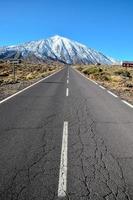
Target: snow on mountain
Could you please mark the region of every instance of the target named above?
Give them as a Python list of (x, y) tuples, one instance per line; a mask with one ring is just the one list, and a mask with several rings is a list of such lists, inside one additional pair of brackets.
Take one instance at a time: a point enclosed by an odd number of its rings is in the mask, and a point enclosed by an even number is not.
[(55, 36), (44, 40), (32, 41), (21, 45), (13, 46), (9, 46), (1, 48), (0, 49), (0, 59), (6, 59), (15, 58), (17, 53), (18, 56), (19, 54), (19, 58), (26, 58), (30, 55), (32, 54), (38, 58), (40, 58), (44, 60), (48, 60), (50, 59), (60, 61), (69, 64), (90, 64), (90, 63), (94, 64), (98, 63), (105, 64), (112, 64), (116, 61), (108, 57), (97, 51), (87, 47), (86, 46), (79, 43), (57, 35)]

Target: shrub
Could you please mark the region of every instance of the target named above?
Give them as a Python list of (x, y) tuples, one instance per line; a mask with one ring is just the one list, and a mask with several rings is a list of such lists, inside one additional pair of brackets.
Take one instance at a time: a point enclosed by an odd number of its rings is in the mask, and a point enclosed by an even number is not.
[(129, 88), (133, 88), (133, 83), (129, 82), (130, 83), (126, 83), (125, 86)]
[(132, 78), (131, 74), (129, 73), (131, 72), (125, 71), (122, 73), (122, 76), (130, 78)]
[(111, 80), (114, 82), (119, 82), (123, 81), (123, 78), (120, 76), (111, 76)]
[(117, 75), (122, 75), (120, 74), (124, 71), (122, 70), (117, 70), (119, 71), (115, 71), (114, 74), (114, 75), (119, 76)]
[(77, 70), (82, 71), (83, 69), (83, 67), (79, 66), (78, 65)]
[(4, 81), (5, 80), (0, 80), (0, 86)]
[(17, 78), (15, 81), (11, 78), (7, 78), (9, 79), (3, 81), (4, 86), (5, 85), (10, 84), (14, 84), (19, 82)]
[(2, 72), (4, 73), (0, 73), (0, 76), (3, 77), (9, 76), (9, 72)]
[(108, 75), (104, 74), (105, 75), (102, 75), (100, 79), (103, 81), (110, 81), (111, 79), (112, 78)]
[(44, 72), (46, 73), (42, 73), (41, 76), (42, 77), (44, 78), (45, 77), (51, 74), (50, 72)]
[(114, 74), (115, 75), (119, 75), (125, 77), (131, 78), (132, 77), (129, 71), (123, 70), (117, 70), (119, 71), (115, 71)]
[(111, 77), (109, 73), (105, 72), (99, 72), (101, 73), (96, 73), (92, 76), (95, 76), (93, 77), (100, 81), (110, 81), (111, 79)]
[(89, 74), (87, 75), (94, 74), (98, 74), (102, 72), (103, 70), (101, 68), (95, 67), (88, 67), (84, 69), (81, 71), (85, 74)]
[(88, 74), (88, 68), (85, 68), (81, 71), (85, 74)]
[(34, 77), (35, 76), (31, 73), (29, 73), (26, 77), (27, 80), (33, 79)]

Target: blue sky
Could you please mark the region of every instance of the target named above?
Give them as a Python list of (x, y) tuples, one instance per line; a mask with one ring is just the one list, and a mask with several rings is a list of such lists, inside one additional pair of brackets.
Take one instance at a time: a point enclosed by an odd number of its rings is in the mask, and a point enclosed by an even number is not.
[(111, 56), (118, 59), (129, 60), (133, 60), (133, 1), (131, 0), (0, 0), (0, 46), (7, 45), (17, 44), (32, 40), (36, 40), (49, 37), (55, 35), (60, 35), (80, 42), (90, 47), (100, 51), (107, 55)]

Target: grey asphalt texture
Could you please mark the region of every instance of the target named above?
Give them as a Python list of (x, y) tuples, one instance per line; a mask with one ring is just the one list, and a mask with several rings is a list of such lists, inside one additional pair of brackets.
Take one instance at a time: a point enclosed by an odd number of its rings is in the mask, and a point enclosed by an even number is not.
[[(0, 105), (0, 200), (58, 200), (58, 190), (59, 174), (63, 128), (64, 121), (68, 121), (68, 162), (67, 185), (66, 197), (61, 199), (78, 200), (126, 200), (133, 199), (133, 109), (124, 104), (119, 98), (115, 98), (97, 85), (86, 79), (70, 67), (66, 66), (65, 68), (56, 74), (46, 79), (29, 89), (1, 104)], [(66, 88), (69, 87), (69, 96), (66, 98)], [(70, 74), (69, 81), (67, 85), (67, 77), (68, 69)]]

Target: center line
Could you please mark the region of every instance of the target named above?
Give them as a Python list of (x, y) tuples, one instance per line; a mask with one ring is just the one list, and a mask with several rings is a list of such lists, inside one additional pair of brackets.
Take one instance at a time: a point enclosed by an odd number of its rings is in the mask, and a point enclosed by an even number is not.
[(67, 84), (69, 84), (69, 80), (67, 80)]
[(67, 87), (66, 92), (66, 96), (69, 96), (69, 89)]
[(59, 177), (58, 192), (58, 197), (64, 197), (66, 196), (67, 184), (67, 161), (68, 145), (68, 122), (66, 121), (64, 122), (63, 131), (62, 146), (61, 155), (60, 168)]

